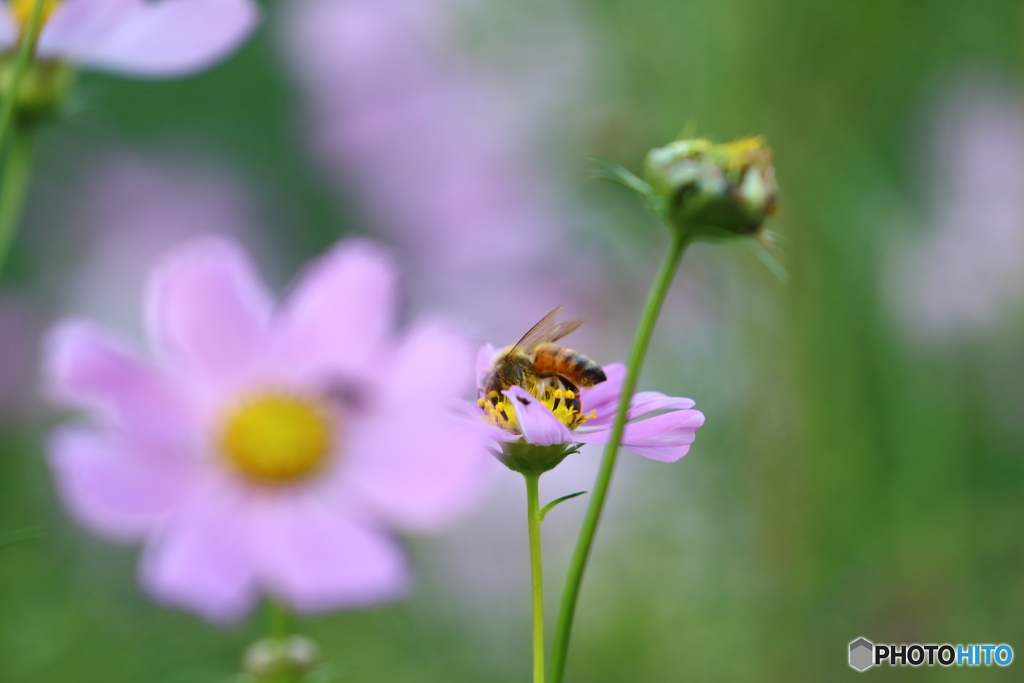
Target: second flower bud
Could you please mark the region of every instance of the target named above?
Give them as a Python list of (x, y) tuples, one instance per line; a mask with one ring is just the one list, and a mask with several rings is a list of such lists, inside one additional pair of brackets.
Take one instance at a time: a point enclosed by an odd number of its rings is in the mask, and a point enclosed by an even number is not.
[(775, 212), (778, 193), (771, 150), (760, 137), (749, 137), (729, 143), (717, 144), (705, 138), (682, 139), (652, 150), (647, 155), (645, 166), (646, 179), (655, 195), (664, 201), (667, 216), (677, 228), (705, 237), (722, 237), (730, 235), (751, 235), (757, 233), (766, 218)]

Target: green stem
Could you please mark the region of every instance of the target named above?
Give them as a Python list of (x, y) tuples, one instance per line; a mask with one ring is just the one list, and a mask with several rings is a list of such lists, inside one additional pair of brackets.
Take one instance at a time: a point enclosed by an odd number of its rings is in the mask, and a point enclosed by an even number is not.
[(610, 440), (604, 451), (599, 471), (570, 566), (562, 599), (552, 652), (551, 683), (562, 683), (572, 627), (581, 584), (612, 478), (631, 400), (642, 364), (646, 355), (653, 330), (669, 288), (689, 241), (684, 231), (675, 228), (669, 251), (649, 294), (632, 349)]
[(33, 131), (25, 126), (17, 126), (4, 166), (2, 178), (0, 178), (0, 268), (2, 268), (12, 243), (20, 219), (29, 182), (33, 152)]
[(532, 580), (533, 638), (533, 683), (543, 683), (545, 674), (544, 647), (543, 582), (540, 528), (541, 520), (539, 501), (539, 473), (524, 473), (527, 490), (527, 508)]
[(22, 78), (33, 58), (39, 34), (42, 28), (45, 0), (35, 0), (27, 25), (22, 27), (18, 48), (8, 82), (3, 84), (2, 99), (0, 99), (0, 151), (2, 151), (13, 126), (16, 113), (17, 96)]
[[(292, 628), (292, 617), (287, 607), (278, 599), (269, 596), (266, 607), (266, 617), (267, 633), (269, 638), (278, 642), (283, 646), (291, 634)], [(288, 667), (281, 667), (273, 677), (272, 683), (300, 683), (303, 677), (295, 673)]]
[(291, 616), (287, 607), (280, 600), (268, 596), (266, 606), (266, 624), (268, 637), (276, 639), (284, 639), (291, 635)]

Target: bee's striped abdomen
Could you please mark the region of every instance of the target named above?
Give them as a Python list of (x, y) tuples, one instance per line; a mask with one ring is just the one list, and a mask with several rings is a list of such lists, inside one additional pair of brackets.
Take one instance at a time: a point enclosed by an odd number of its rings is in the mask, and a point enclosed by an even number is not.
[(586, 356), (571, 349), (554, 344), (549, 343), (538, 345), (534, 350), (534, 357), (533, 370), (539, 376), (556, 375), (566, 378), (579, 387), (590, 387), (607, 379), (603, 369), (595, 362)]

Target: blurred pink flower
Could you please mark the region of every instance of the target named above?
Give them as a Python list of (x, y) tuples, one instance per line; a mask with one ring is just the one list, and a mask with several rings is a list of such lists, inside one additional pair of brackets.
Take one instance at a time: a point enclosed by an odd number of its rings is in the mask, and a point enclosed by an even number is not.
[[(285, 39), (309, 108), (311, 147), (346, 191), (353, 189), (375, 226), (387, 234), (416, 273), (420, 298), (452, 305), (487, 323), (496, 322), (493, 294), (479, 283), (504, 281), (501, 320), (525, 317), (537, 308), (574, 300), (593, 278), (566, 252), (578, 253), (579, 245), (571, 243), (559, 182), (551, 164), (554, 113), (581, 89), (582, 40), (554, 9), (536, 23), (548, 33), (521, 46), (515, 69), (488, 65), (458, 44), (460, 25), (471, 9), (457, 0), (299, 0), (291, 5)], [(473, 7), (482, 16), (491, 8), (485, 5)], [(563, 146), (572, 135), (553, 136)]]
[(931, 341), (957, 339), (982, 331), (998, 323), (1021, 299), (1024, 288), (1024, 104), (1014, 91), (974, 75), (952, 88), (935, 107), (930, 134), (931, 154), (921, 165), (930, 169), (930, 224), (927, 229), (896, 244), (888, 264), (886, 289), (891, 298), (899, 322), (917, 339)]
[(156, 599), (193, 610), (216, 622), (242, 616), (263, 591), (303, 611), (360, 606), (395, 597), (408, 586), (407, 567), (391, 531), (427, 531), (443, 525), (475, 499), (481, 466), (479, 438), (449, 411), (470, 378), (471, 355), (460, 336), (438, 323), (419, 323), (402, 338), (394, 338), (395, 270), (387, 252), (367, 241), (344, 241), (306, 270), (282, 304), (275, 307), (242, 248), (225, 238), (201, 238), (184, 244), (151, 273), (144, 313), (155, 360), (142, 358), (112, 333), (88, 321), (66, 320), (52, 332), (44, 360), (54, 398), (88, 413), (96, 424), (67, 426), (54, 433), (48, 450), (60, 491), (73, 516), (98, 533), (113, 540), (145, 540), (140, 578)]
[[(258, 21), (258, 9), (253, 0), (62, 0), (43, 0), (50, 9), (46, 14), (37, 49), (38, 58), (67, 61), (92, 68), (140, 77), (169, 77), (182, 75), (209, 67), (233, 51), (254, 29)], [(0, 15), (0, 50), (10, 50), (16, 44), (23, 24), (27, 22), (35, 0), (10, 0)]]
[[(589, 388), (580, 388), (578, 397), (568, 396), (560, 389), (546, 389), (542, 395), (535, 395), (516, 385), (503, 392), (505, 398), (487, 398), (480, 390), (480, 397), (471, 412), (475, 415), (480, 429), (492, 442), (509, 443), (520, 441), (540, 446), (563, 444), (605, 444), (609, 442), (626, 372), (625, 364), (616, 363), (603, 367), (607, 380)], [(636, 393), (632, 400), (622, 441), (622, 448), (647, 458), (672, 463), (684, 457), (695, 438), (695, 431), (705, 423), (703, 413), (692, 409), (695, 404), (691, 399), (670, 397), (658, 392), (649, 391)], [(498, 352), (492, 345), (484, 345), (477, 354), (477, 386), (481, 388), (491, 371)], [(572, 403), (572, 398), (579, 398), (578, 406)]]

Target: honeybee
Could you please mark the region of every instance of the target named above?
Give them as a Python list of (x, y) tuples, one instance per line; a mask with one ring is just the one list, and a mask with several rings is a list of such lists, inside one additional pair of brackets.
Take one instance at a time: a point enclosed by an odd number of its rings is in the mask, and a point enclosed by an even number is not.
[(495, 359), (492, 370), (481, 388), (481, 398), (490, 400), (494, 406), (501, 400), (501, 392), (515, 384), (536, 395), (543, 395), (546, 389), (561, 389), (572, 393), (564, 400), (578, 412), (580, 408), (578, 393), (579, 387), (591, 387), (607, 379), (603, 370), (597, 363), (581, 353), (553, 343), (569, 334), (583, 324), (584, 319), (579, 318), (559, 323), (555, 319), (562, 307), (557, 307), (536, 324), (515, 344), (503, 350)]

